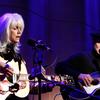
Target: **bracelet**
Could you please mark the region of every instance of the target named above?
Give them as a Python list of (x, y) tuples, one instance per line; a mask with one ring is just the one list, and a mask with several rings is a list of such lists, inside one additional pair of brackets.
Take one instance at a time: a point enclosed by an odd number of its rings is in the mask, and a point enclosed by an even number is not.
[(7, 63), (4, 67), (5, 69), (10, 67), (9, 66)]

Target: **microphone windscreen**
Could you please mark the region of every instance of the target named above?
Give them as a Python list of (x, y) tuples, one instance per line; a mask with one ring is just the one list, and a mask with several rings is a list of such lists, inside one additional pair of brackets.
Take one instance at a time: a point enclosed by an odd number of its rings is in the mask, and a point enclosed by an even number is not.
[(27, 44), (31, 46), (35, 46), (36, 42), (35, 40), (29, 39), (27, 42)]

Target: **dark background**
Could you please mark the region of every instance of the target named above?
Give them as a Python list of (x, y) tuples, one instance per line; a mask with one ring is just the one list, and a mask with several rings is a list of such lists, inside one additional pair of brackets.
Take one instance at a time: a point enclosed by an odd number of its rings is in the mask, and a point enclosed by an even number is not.
[(32, 39), (38, 40), (42, 40), (51, 47), (53, 51), (52, 52), (48, 51), (43, 52), (43, 66), (45, 65), (49, 65), (46, 69), (48, 74), (50, 74), (54, 73), (54, 68), (56, 63), (63, 60), (67, 59), (71, 55), (84, 50), (89, 51), (91, 48), (91, 39), (90, 34), (93, 32), (100, 32), (100, 0), (1, 0), (0, 3), (0, 16), (7, 12), (16, 12), (22, 15), (24, 19), (25, 23), (25, 29), (23, 35), (23, 37), (21, 39), (22, 46), (21, 48), (21, 52), (26, 61), (28, 70), (29, 72), (30, 73), (33, 66), (33, 52), (34, 50), (27, 44), (27, 40), (31, 38)]

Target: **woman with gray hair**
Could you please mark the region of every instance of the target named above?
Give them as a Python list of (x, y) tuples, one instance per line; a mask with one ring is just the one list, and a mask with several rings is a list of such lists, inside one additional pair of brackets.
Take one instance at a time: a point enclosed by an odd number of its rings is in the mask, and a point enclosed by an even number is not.
[[(3, 100), (12, 100), (10, 99), (19, 100), (28, 100), (29, 88), (29, 82), (24, 80), (27, 80), (27, 70), (25, 62), (21, 56), (20, 53), (20, 39), (22, 35), (24, 28), (24, 23), (23, 19), (21, 15), (17, 13), (7, 13), (0, 17), (0, 99)], [(25, 77), (26, 75), (26, 78)]]

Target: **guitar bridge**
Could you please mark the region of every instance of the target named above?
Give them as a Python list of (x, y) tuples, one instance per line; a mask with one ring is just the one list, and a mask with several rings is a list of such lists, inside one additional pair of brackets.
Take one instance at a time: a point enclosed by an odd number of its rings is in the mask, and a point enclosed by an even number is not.
[(12, 92), (17, 92), (19, 89), (19, 84), (15, 83), (15, 84), (9, 87), (9, 91)]

